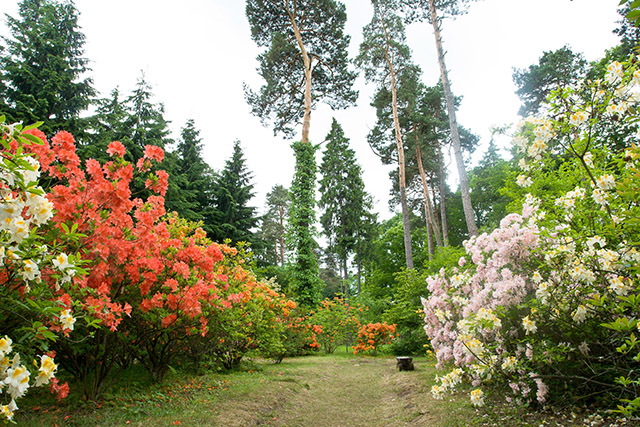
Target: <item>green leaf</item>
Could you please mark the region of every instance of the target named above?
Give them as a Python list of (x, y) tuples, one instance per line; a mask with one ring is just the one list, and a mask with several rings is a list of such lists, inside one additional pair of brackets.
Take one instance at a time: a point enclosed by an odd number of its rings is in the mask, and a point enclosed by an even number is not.
[(24, 127), (23, 131), (34, 129), (39, 127), (40, 126), (45, 122), (42, 121), (40, 121), (33, 124), (29, 125), (25, 127)]
[(39, 138), (33, 135), (29, 134), (23, 134), (22, 136), (21, 134), (21, 139), (25, 139), (32, 143), (39, 145), (43, 145), (43, 141)]

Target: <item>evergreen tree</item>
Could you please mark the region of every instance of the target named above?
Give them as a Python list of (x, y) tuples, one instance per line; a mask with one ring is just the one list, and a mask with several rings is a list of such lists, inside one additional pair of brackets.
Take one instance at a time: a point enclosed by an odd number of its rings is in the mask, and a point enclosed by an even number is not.
[(226, 162), (225, 166), (216, 179), (213, 192), (213, 204), (215, 208), (212, 216), (214, 220), (211, 224), (213, 240), (221, 242), (229, 238), (233, 244), (243, 241), (243, 242), (254, 243), (254, 229), (258, 222), (255, 212), (257, 208), (247, 205), (254, 195), (252, 191), (254, 186), (251, 182), (252, 177), (246, 166), (244, 155), (239, 141), (235, 140), (232, 155)]
[(524, 117), (538, 113), (541, 106), (553, 90), (574, 85), (585, 76), (587, 63), (582, 54), (573, 52), (567, 45), (555, 51), (544, 52), (538, 63), (531, 65), (526, 69), (520, 69), (514, 70), (513, 79), (517, 87), (516, 93), (520, 98), (523, 104), (519, 111), (520, 115)]
[(470, 181), (472, 199), (477, 217), (477, 221), (480, 226), (488, 230), (492, 230), (498, 227), (500, 222), (507, 214), (507, 206), (511, 199), (501, 192), (510, 176), (509, 163), (501, 158), (493, 141), (491, 140), (486, 154), (478, 166), (474, 168), (471, 174)]
[(24, 0), (19, 4), (19, 17), (6, 16), (11, 37), (2, 37), (7, 46), (0, 54), (0, 90), (4, 85), (3, 102), (9, 121), (21, 121), (28, 125), (41, 120), (45, 123), (39, 128), (50, 135), (61, 129), (72, 132), (79, 139), (85, 127), (78, 115), (87, 108), (94, 93), (91, 78), (82, 78), (87, 69), (88, 60), (83, 57), (85, 37), (78, 27), (78, 12), (72, 1), (36, 0)]
[(167, 211), (175, 211), (182, 217), (195, 222), (203, 220), (203, 229), (209, 234), (213, 233), (213, 214), (212, 196), (214, 189), (214, 172), (205, 161), (202, 156), (203, 143), (200, 137), (200, 132), (196, 127), (193, 119), (189, 119), (181, 131), (181, 138), (176, 149), (172, 154), (175, 158), (176, 165), (172, 168), (175, 172), (170, 176), (169, 183), (170, 187), (167, 193), (166, 202)]
[(289, 192), (283, 185), (275, 185), (267, 195), (266, 200), (267, 211), (262, 218), (262, 223), (260, 239), (265, 242), (265, 253), (263, 254), (264, 262), (268, 264), (278, 264), (283, 267), (285, 263), (285, 234), (289, 205)]
[(343, 280), (348, 281), (347, 261), (356, 248), (358, 233), (366, 213), (368, 196), (362, 178), (362, 171), (356, 160), (355, 152), (349, 148), (349, 139), (345, 137), (342, 127), (333, 119), (331, 130), (326, 138), (327, 144), (320, 168), (320, 189), (321, 197), (318, 205), (323, 211), (320, 220), (329, 243), (328, 251), (335, 254), (340, 262)]

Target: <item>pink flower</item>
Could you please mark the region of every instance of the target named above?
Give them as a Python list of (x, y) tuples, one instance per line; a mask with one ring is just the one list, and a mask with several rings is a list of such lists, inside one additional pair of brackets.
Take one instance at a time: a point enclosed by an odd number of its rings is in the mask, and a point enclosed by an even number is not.
[(117, 141), (114, 141), (109, 144), (107, 151), (108, 154), (112, 157), (115, 155), (119, 157), (124, 157), (126, 150), (124, 146), (121, 142)]

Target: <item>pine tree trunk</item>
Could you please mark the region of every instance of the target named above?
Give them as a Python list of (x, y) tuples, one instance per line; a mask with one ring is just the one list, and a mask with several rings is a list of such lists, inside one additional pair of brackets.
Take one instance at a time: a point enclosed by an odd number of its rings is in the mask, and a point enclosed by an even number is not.
[(301, 141), (305, 143), (309, 143), (310, 122), (310, 118), (312, 107), (311, 103), (312, 71), (312, 62), (304, 45), (299, 28), (295, 22), (294, 15), (289, 12), (290, 19), (294, 32), (295, 37), (299, 47), (303, 60), (305, 77), (304, 94), (304, 109), (302, 133)]
[(279, 250), (280, 260), (281, 266), (284, 266), (285, 260), (284, 245), (285, 247), (284, 236), (284, 208), (280, 207), (279, 211), (280, 227), (280, 233), (279, 240), (280, 246)]
[(389, 68), (392, 99), (392, 110), (398, 154), (399, 180), (399, 185), (403, 224), (406, 265), (407, 269), (413, 269), (412, 243), (411, 238), (410, 219), (406, 194), (405, 157), (404, 152), (403, 139), (399, 122), (397, 102), (396, 78), (393, 63), (389, 55), (389, 37), (386, 28), (384, 26), (386, 44), (385, 49), (385, 58)]
[[(444, 160), (441, 149), (440, 145), (436, 140), (437, 147), (438, 159), (439, 167), (438, 172), (440, 199), (440, 212), (442, 228), (443, 244), (445, 247), (449, 246), (448, 231), (447, 221), (446, 214), (446, 199), (445, 176)], [(435, 191), (433, 191), (434, 195), (434, 204), (435, 202)]]
[(434, 250), (433, 234), (434, 228), (429, 217), (428, 208), (426, 202), (424, 205), (425, 209), (426, 225), (427, 234), (428, 252), (428, 258), (430, 262), (433, 260)]
[[(435, 237), (436, 243), (440, 248), (443, 243), (440, 234), (438, 230), (437, 220), (433, 208), (432, 209), (429, 193), (429, 187), (426, 178), (426, 174), (423, 165), (421, 157), (421, 151), (418, 144), (417, 137), (417, 132), (416, 135), (416, 157), (418, 165), (420, 175), (422, 183), (425, 208), (429, 221), (432, 225), (433, 230)], [(414, 131), (415, 133), (415, 126)]]
[(469, 236), (477, 236), (478, 232), (470, 197), (469, 186), (464, 163), (458, 127), (456, 119), (455, 107), (445, 62), (445, 56), (442, 45), (442, 40), (440, 30), (440, 20), (437, 16), (434, 0), (429, 0), (431, 22), (433, 26), (442, 80), (449, 119), (451, 136), (458, 172), (464, 212)]
[(349, 300), (348, 276), (347, 269), (347, 260), (345, 256), (342, 260), (343, 277), (343, 281), (345, 289), (344, 293), (347, 301)]
[(356, 256), (357, 272), (357, 295), (360, 296), (361, 292), (361, 264), (359, 256)]

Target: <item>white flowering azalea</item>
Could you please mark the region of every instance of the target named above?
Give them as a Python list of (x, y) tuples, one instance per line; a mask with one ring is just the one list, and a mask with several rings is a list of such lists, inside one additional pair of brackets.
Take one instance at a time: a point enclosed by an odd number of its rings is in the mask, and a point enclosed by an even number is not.
[(74, 325), (76, 321), (76, 319), (72, 316), (71, 311), (70, 309), (66, 309), (61, 312), (60, 316), (60, 320), (63, 326), (63, 330), (67, 329), (71, 331), (72, 330), (74, 329)]
[(530, 170), (530, 166), (529, 165), (524, 158), (521, 158), (519, 161), (519, 167), (524, 171), (528, 171)]
[(24, 219), (20, 217), (15, 218), (5, 218), (3, 221), (4, 229), (10, 232), (10, 237), (9, 242), (14, 242), (19, 245), (29, 234), (30, 221)]
[(527, 151), (527, 153), (532, 157), (536, 158), (536, 159), (540, 158), (541, 154), (547, 149), (547, 145), (546, 142), (541, 139), (536, 139), (531, 146), (530, 145)]
[(614, 189), (616, 185), (614, 176), (609, 174), (605, 174), (607, 175), (603, 175), (596, 178), (596, 184), (599, 189), (604, 190), (610, 190)]
[(533, 182), (531, 178), (521, 174), (521, 175), (518, 176), (516, 181), (517, 185), (518, 185), (525, 188), (530, 186), (534, 183)]
[(472, 391), (470, 395), (472, 404), (479, 407), (484, 405), (484, 395), (482, 390), (480, 389), (476, 389)]
[(68, 258), (68, 257), (65, 253), (61, 253), (54, 257), (54, 258), (52, 262), (55, 268), (62, 272), (63, 271), (69, 268), (74, 268), (73, 264), (69, 263)]
[(37, 263), (30, 259), (24, 259), (22, 269), (20, 273), (24, 280), (36, 280), (40, 279), (40, 271), (39, 267)]
[(431, 393), (433, 398), (438, 400), (442, 400), (444, 396), (444, 392), (446, 391), (444, 387), (437, 385), (433, 385), (431, 389)]
[(631, 287), (626, 284), (624, 278), (620, 276), (615, 276), (609, 280), (609, 285), (608, 289), (613, 293), (619, 296), (625, 296), (631, 291)]
[(586, 165), (591, 168), (594, 168), (593, 160), (593, 156), (592, 152), (588, 152), (584, 154), (583, 158)]
[(41, 360), (40, 366), (38, 370), (38, 376), (36, 379), (35, 386), (39, 386), (43, 385), (48, 384), (50, 379), (52, 379), (55, 375), (55, 371), (57, 370), (57, 366), (54, 361), (51, 357), (46, 355), (39, 356)]
[(604, 206), (608, 204), (608, 202), (607, 193), (602, 190), (598, 188), (597, 188), (593, 190), (592, 197), (594, 201), (602, 206)]
[(523, 318), (522, 323), (527, 335), (530, 333), (534, 333), (537, 331), (537, 327), (534, 321), (530, 319), (529, 315), (527, 315), (527, 316)]
[(0, 203), (0, 219), (4, 220), (8, 218), (12, 219), (20, 216), (22, 211), (24, 207), (24, 203), (19, 199), (15, 198), (11, 195), (9, 195), (3, 199), (2, 203)]
[(501, 366), (502, 370), (506, 371), (507, 372), (514, 372), (517, 366), (517, 361), (515, 357), (511, 356), (505, 358), (502, 363)]
[(577, 111), (579, 112), (575, 112), (570, 115), (569, 121), (571, 125), (578, 126), (585, 122), (587, 120), (587, 116), (586, 112), (582, 111)]
[(14, 363), (7, 371), (7, 376), (4, 380), (4, 382), (8, 387), (8, 393), (15, 399), (23, 396), (29, 387), (29, 380), (30, 372), (22, 365)]
[(7, 354), (11, 353), (12, 349), (11, 345), (13, 344), (12, 339), (5, 335), (3, 338), (0, 338), (0, 358), (4, 358)]
[(605, 79), (608, 83), (613, 84), (620, 82), (624, 75), (624, 71), (621, 63), (617, 61), (612, 61), (607, 67), (607, 71), (605, 77)]
[(586, 320), (587, 316), (587, 309), (584, 305), (580, 305), (573, 313), (572, 317), (575, 322), (579, 324), (583, 323)]

